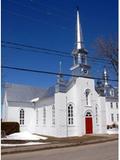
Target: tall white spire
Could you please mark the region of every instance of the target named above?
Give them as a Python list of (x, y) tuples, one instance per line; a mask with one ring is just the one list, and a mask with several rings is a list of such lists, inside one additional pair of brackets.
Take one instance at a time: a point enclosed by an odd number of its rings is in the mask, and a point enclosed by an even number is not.
[(104, 81), (104, 85), (107, 86), (108, 84), (108, 76), (109, 78), (108, 73), (106, 67), (104, 67), (103, 76)]
[(82, 30), (80, 22), (80, 19), (79, 10), (77, 6), (77, 49), (82, 49), (83, 47), (83, 41)]

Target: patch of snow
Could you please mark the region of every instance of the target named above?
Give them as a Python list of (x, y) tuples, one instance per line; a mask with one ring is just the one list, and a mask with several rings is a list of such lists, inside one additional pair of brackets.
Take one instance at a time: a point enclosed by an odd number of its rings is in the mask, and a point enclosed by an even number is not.
[(40, 135), (35, 135), (29, 132), (25, 131), (21, 132), (19, 132), (11, 134), (7, 136), (5, 137), (7, 138), (3, 138), (7, 140), (7, 139), (10, 140), (41, 140), (39, 139), (46, 140), (47, 138), (48, 137), (38, 136)]
[(39, 99), (39, 97), (32, 99), (30, 102), (34, 103), (38, 101)]
[(1, 144), (2, 147), (12, 147), (21, 146), (32, 145), (36, 145), (45, 144), (47, 143), (34, 142), (27, 142), (29, 143), (19, 144)]
[(108, 129), (107, 132), (109, 134), (118, 134), (118, 129)]

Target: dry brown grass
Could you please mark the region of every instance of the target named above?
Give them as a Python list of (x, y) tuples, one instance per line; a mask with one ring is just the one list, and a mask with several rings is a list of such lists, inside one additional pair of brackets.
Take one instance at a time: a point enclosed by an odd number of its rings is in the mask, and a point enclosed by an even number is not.
[(79, 137), (75, 136), (77, 137), (71, 137), (59, 138), (48, 136), (47, 135), (48, 139), (47, 140), (43, 140), (41, 141), (47, 142), (51, 142), (66, 143), (81, 143), (89, 141), (97, 140), (104, 139), (110, 139), (111, 137), (112, 136), (102, 135), (96, 135), (98, 136), (94, 135), (86, 135)]
[[(115, 135), (83, 135), (85, 136), (77, 137), (78, 136), (74, 137), (70, 137), (60, 138), (49, 136), (45, 136), (49, 138), (45, 140), (38, 140), (32, 141), (34, 140), (30, 141), (32, 140), (2, 140), (1, 143), (12, 144), (21, 144), (29, 142), (42, 142), (57, 143), (81, 143), (99, 140), (105, 140), (103, 139), (108, 140), (113, 138), (117, 138), (119, 136)], [(40, 136), (44, 136), (46, 135), (42, 135)], [(38, 135), (37, 133), (36, 135)]]

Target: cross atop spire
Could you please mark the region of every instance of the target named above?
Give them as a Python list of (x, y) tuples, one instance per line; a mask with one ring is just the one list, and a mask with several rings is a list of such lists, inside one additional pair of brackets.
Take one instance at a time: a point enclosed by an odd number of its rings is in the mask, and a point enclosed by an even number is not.
[(81, 49), (84, 48), (83, 43), (83, 39), (82, 30), (81, 26), (80, 21), (79, 9), (77, 6), (77, 49)]

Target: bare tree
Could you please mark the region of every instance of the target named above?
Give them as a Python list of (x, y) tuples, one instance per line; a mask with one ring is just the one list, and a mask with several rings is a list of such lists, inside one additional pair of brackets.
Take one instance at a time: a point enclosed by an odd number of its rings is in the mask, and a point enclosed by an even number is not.
[(114, 70), (115, 70), (117, 77), (118, 75), (118, 45), (117, 41), (112, 40), (114, 39), (109, 39), (107, 40), (103, 38), (99, 38), (96, 40), (96, 44), (95, 47), (99, 56), (106, 58), (110, 61), (112, 65)]

